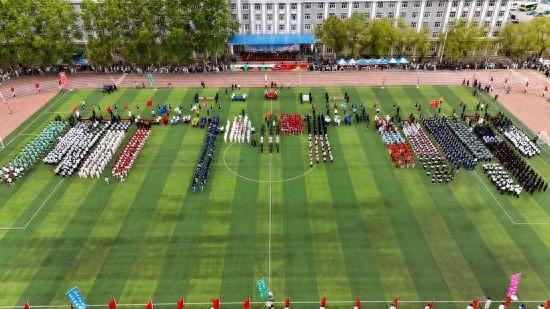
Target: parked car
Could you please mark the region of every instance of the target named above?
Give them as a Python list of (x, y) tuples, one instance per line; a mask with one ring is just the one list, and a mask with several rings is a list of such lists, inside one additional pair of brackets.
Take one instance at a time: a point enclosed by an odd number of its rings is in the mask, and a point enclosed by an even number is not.
[(540, 12), (534, 10), (532, 11), (530, 11), (526, 13), (526, 15), (535, 16)]

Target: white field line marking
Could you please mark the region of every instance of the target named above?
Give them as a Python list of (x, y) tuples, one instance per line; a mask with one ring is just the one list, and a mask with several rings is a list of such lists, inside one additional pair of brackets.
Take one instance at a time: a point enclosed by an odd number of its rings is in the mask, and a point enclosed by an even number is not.
[(123, 82), (127, 75), (127, 73), (124, 73), (121, 77), (116, 80), (115, 85), (118, 85)]
[(61, 184), (65, 179), (66, 178), (62, 178), (54, 188), (49, 195), (42, 203), (39, 208), (35, 211), (31, 217), (26, 223), (23, 227), (11, 227), (7, 228), (3, 227), (0, 227), (0, 230), (26, 230), (26, 229), (39, 213), (53, 195), (57, 190)]
[[(435, 300), (436, 305), (438, 303), (442, 304), (447, 303), (458, 304), (463, 303), (468, 304), (472, 302), (472, 300)], [(63, 304), (61, 305), (32, 305), (33, 308), (66, 308), (69, 305)], [(399, 300), (400, 303), (421, 304), (425, 304), (432, 301), (432, 299), (428, 300), (416, 300), (412, 301), (408, 300)], [(355, 300), (333, 300), (335, 301), (327, 300), (328, 304), (351, 304), (355, 303)], [(117, 306), (124, 307), (143, 307), (147, 305), (145, 303), (139, 304), (141, 303), (124, 304), (117, 303)], [(361, 300), (361, 303), (385, 303), (390, 304), (392, 300)], [(292, 304), (320, 304), (320, 299), (315, 301), (292, 301)], [(221, 301), (220, 304), (225, 305), (242, 305), (243, 301)], [(516, 302), (527, 303), (545, 303), (547, 300), (520, 300)], [(185, 302), (185, 305), (211, 305), (211, 302)], [(152, 303), (156, 306), (175, 306), (177, 303)], [(14, 308), (21, 309), (20, 305), (15, 306), (0, 306), (0, 309), (10, 309)], [(106, 307), (106, 304), (87, 304), (87, 307)], [(251, 304), (263, 304), (265, 302), (251, 301)], [(274, 302), (274, 304), (280, 305), (284, 304), (283, 300), (282, 301)], [(504, 302), (504, 300), (493, 300), (494, 303), (499, 303)]]
[[(268, 236), (268, 287), (270, 287), (271, 271), (271, 242), (272, 234), (271, 236), (272, 230), (272, 181), (271, 183), (272, 177), (272, 153), (270, 153), (269, 158), (269, 194), (268, 205), (269, 213)], [(270, 100), (270, 113), (273, 114), (273, 100)]]
[(47, 113), (52, 107), (56, 106), (56, 105), (61, 98), (68, 92), (64, 92), (61, 96), (58, 97), (50, 107), (40, 114), (36, 116), (34, 120), (25, 127), (22, 131), (6, 144), (5, 144), (3, 149), (0, 149), (0, 151), (7, 148), (8, 145), (10, 144), (20, 136), (21, 136), (23, 132), (24, 132), (32, 125), (43, 115)]

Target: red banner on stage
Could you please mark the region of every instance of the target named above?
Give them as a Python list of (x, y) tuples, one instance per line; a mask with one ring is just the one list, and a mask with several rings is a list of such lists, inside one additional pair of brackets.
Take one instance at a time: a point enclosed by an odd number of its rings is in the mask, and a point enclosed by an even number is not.
[(66, 72), (60, 72), (59, 75), (60, 79), (60, 83), (65, 87), (63, 88), (68, 88), (69, 86), (69, 82), (67, 77), (65, 73)]

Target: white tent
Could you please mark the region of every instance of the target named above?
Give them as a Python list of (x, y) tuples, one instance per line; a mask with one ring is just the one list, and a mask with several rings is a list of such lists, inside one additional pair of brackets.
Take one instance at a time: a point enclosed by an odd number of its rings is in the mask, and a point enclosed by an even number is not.
[(357, 65), (357, 61), (356, 60), (352, 58), (352, 60), (351, 58), (348, 62), (348, 65)]
[(398, 63), (396, 59), (392, 57), (389, 61), (389, 64), (397, 64)]
[(343, 59), (341, 59), (336, 63), (341, 66), (345, 66), (349, 64)]

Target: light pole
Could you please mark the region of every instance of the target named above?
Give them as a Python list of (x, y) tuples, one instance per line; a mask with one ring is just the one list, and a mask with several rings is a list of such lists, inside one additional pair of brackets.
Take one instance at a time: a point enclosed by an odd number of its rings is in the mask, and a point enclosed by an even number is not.
[(448, 33), (447, 28), (447, 23), (445, 23), (444, 26), (445, 35), (443, 44), (440, 55), (440, 64), (442, 61), (443, 55), (446, 42)]

